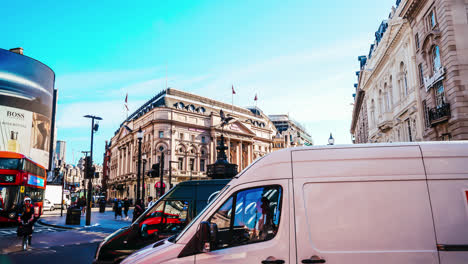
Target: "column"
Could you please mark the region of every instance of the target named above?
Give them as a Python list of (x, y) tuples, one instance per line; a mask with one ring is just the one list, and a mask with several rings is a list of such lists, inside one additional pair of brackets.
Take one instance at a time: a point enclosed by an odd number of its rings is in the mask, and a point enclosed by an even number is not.
[(232, 163), (231, 151), (230, 143), (230, 141), (231, 143), (230, 138), (226, 138), (226, 143), (228, 148), (227, 151), (227, 158), (228, 162)]
[(250, 143), (248, 143), (247, 148), (247, 158), (248, 160), (247, 164), (253, 163), (252, 162), (252, 152), (251, 147), (252, 149), (252, 144)]
[(243, 144), (242, 139), (239, 143), (239, 147), (240, 151), (239, 153), (240, 159), (239, 158), (240, 167), (239, 165), (240, 169), (240, 170), (244, 168), (243, 157)]

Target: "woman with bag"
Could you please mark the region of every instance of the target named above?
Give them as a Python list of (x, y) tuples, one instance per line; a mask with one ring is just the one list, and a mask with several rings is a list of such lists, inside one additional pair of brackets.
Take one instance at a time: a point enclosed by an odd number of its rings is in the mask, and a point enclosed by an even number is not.
[(19, 237), (23, 237), (23, 240), (22, 244), (23, 250), (27, 249), (28, 245), (31, 246), (32, 235), (34, 227), (33, 228), (34, 222), (34, 208), (32, 204), (31, 203), (31, 198), (27, 197), (25, 197), (24, 202), (24, 204), (21, 212), (18, 217), (19, 226), (18, 227), (17, 232), (17, 236)]

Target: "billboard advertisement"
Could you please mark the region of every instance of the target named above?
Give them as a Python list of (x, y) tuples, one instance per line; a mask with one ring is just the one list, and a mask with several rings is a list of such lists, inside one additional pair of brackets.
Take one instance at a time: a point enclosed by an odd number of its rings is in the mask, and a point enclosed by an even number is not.
[(11, 52), (7, 50), (0, 49), (0, 150), (16, 152), (28, 156), (36, 162), (47, 168), (48, 167), (51, 135), (51, 124), (55, 75), (49, 67), (42, 63), (26, 56)]

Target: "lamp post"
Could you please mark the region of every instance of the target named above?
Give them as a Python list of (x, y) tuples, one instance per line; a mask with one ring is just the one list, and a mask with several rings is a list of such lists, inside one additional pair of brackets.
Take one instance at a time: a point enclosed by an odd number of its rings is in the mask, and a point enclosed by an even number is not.
[[(93, 157), (93, 138), (94, 132), (97, 132), (98, 128), (98, 124), (95, 124), (95, 120), (102, 120), (102, 118), (97, 116), (90, 115), (86, 115), (85, 118), (88, 118), (92, 119), (91, 132), (91, 136), (90, 157), (90, 162), (92, 167), (93, 161), (92, 162)], [(88, 191), (87, 202), (86, 219), (86, 224), (88, 227), (91, 223), (91, 206), (92, 186), (92, 180), (88, 178)], [(89, 171), (88, 174), (90, 174)], [(90, 177), (90, 175), (87, 176)], [(93, 177), (92, 174), (91, 177)]]
[(328, 140), (328, 145), (334, 145), (334, 141), (335, 141), (333, 137), (332, 138), (332, 133), (330, 133), (330, 136)]
[(144, 134), (144, 133), (140, 127), (138, 131), (137, 130), (138, 148), (138, 154), (137, 173), (137, 187), (136, 202), (137, 200), (137, 203), (140, 198), (140, 189), (141, 163), (141, 144)]
[(146, 192), (145, 187), (145, 166), (147, 162), (146, 155), (147, 154), (143, 154), (142, 157), (143, 166), (142, 173), (142, 201), (144, 205), (145, 199), (145, 190)]

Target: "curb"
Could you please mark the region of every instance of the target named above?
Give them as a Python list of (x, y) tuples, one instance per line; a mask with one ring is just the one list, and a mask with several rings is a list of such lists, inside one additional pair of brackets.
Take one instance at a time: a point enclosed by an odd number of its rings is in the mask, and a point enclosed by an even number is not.
[(80, 229), (77, 227), (72, 227), (66, 226), (56, 225), (45, 222), (41, 220), (38, 220), (38, 223), (43, 225), (57, 228), (66, 229), (72, 230), (76, 229)]

